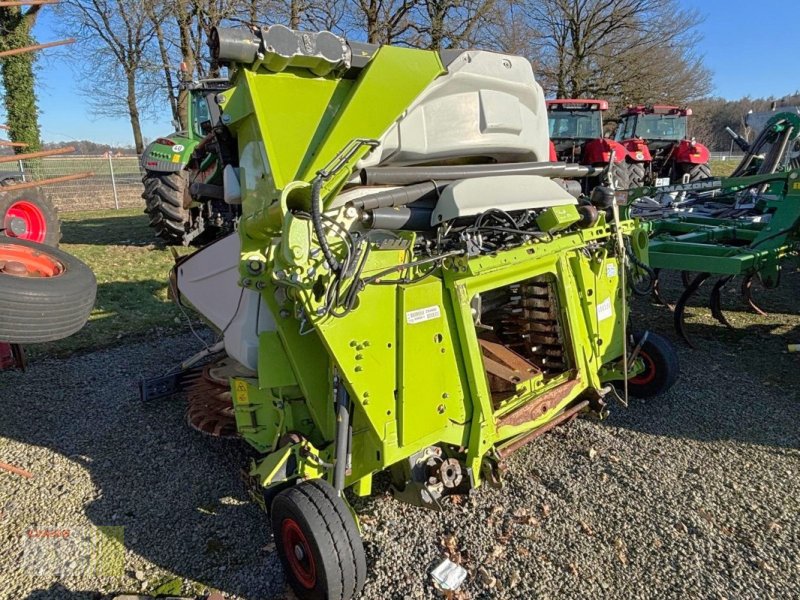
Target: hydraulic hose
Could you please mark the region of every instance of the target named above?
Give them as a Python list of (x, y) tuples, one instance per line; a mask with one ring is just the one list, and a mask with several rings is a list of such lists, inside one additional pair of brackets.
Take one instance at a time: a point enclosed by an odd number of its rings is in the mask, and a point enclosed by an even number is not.
[(341, 265), (333, 254), (328, 243), (322, 221), (321, 192), (324, 180), (321, 175), (317, 175), (312, 182), (311, 191), (311, 218), (313, 227), (325, 259), (331, 271), (338, 274), (340, 270)]
[(639, 260), (632, 248), (630, 238), (625, 238), (626, 252), (629, 257), (632, 264), (646, 273), (648, 278), (648, 283), (646, 288), (642, 289), (638, 289), (634, 282), (634, 278), (631, 276), (631, 288), (634, 293), (639, 296), (649, 296), (653, 291), (656, 279), (656, 272), (648, 265)]

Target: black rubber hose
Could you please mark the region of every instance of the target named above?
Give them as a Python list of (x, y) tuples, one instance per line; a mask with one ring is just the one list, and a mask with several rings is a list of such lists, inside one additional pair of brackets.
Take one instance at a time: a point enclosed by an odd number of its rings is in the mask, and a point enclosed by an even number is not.
[(450, 182), (439, 182), (427, 181), (419, 184), (406, 186), (389, 190), (382, 190), (375, 193), (361, 197), (352, 201), (350, 204), (355, 207), (361, 209), (374, 209), (385, 208), (408, 205), (419, 200), (437, 196)]
[[(644, 297), (644, 296), (648, 296), (654, 291), (655, 283), (657, 277), (655, 271), (648, 265), (639, 260), (632, 248), (630, 238), (625, 238), (625, 242), (627, 253), (630, 258), (632, 264), (645, 272), (648, 278), (648, 283), (646, 289), (639, 289), (632, 282), (631, 288), (636, 295)], [(631, 277), (631, 281), (633, 282), (635, 278)]]
[(321, 201), (321, 191), (324, 179), (319, 175), (312, 181), (311, 192), (311, 218), (315, 233), (317, 237), (325, 259), (331, 271), (338, 274), (340, 270), (341, 265), (333, 254), (328, 243), (322, 222)]

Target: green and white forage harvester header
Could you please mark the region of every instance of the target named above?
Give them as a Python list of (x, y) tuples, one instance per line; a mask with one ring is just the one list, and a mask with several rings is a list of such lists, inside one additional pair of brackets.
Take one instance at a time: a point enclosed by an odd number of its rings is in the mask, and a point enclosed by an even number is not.
[(349, 42), (329, 32), (303, 33), (275, 25), (268, 28), (218, 29), (212, 39), (214, 57), (230, 66), (232, 87), (215, 98), (222, 112), (216, 132), (238, 158), (224, 166), (224, 198), (243, 207), (238, 233), (213, 243), (176, 266), (174, 282), (181, 297), (222, 332), (226, 353), (239, 364), (230, 381), (238, 431), (262, 456), (251, 469), (268, 500), (279, 553), (295, 590), (303, 598), (350, 598), (358, 595), (367, 571), (357, 525), (342, 493), (350, 486), (357, 495), (371, 494), (374, 475), (389, 468), (399, 498), (437, 509), (444, 496), (499, 482), (498, 469), (505, 457), (545, 431), (586, 411), (603, 414), (617, 384), (628, 378), (633, 394), (657, 394), (673, 384), (678, 369), (671, 347), (655, 334), (635, 335), (626, 355), (626, 249), (645, 260), (647, 236), (630, 220), (614, 220), (613, 192), (604, 187), (579, 202), (580, 188), (564, 178), (586, 175), (588, 167), (548, 162), (547, 115), (543, 93), (526, 58), (481, 51), (429, 51)]

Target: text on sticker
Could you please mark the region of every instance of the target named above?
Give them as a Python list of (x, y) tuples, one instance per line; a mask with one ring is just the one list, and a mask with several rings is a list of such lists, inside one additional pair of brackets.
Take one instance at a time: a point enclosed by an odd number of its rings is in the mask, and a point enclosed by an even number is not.
[(439, 306), (432, 306), (425, 308), (406, 312), (406, 319), (408, 324), (411, 325), (436, 319), (441, 318), (441, 311)]

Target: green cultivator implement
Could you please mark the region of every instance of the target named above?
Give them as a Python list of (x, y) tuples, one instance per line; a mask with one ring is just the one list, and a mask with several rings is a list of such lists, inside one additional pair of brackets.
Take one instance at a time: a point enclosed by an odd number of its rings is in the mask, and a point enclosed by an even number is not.
[(217, 59), (232, 66), (232, 88), (216, 96), (232, 161), (224, 166), (224, 198), (243, 207), (238, 233), (219, 240), (176, 265), (174, 287), (178, 296), (205, 316), (221, 333), (228, 359), (216, 372), (228, 372), (238, 433), (262, 455), (251, 468), (271, 516), (279, 553), (292, 586), (302, 598), (350, 598), (358, 595), (366, 576), (365, 559), (356, 524), (342, 492), (370, 495), (375, 474), (388, 469), (398, 498), (439, 510), (445, 497), (499, 481), (499, 467), (510, 454), (543, 433), (585, 412), (603, 415), (618, 386), (642, 397), (657, 394), (672, 385), (678, 372), (673, 349), (653, 333), (627, 334), (626, 247), (643, 259), (648, 236), (631, 220), (617, 220), (613, 191), (600, 187), (590, 201), (572, 196), (560, 177), (586, 175), (589, 168), (548, 162), (547, 117), (543, 95), (525, 58), (477, 51), (428, 51), (348, 42), (328, 32), (306, 34), (275, 26), (262, 29), (218, 30), (211, 45)]
[[(710, 306), (713, 316), (726, 326), (731, 326), (722, 311), (721, 292), (734, 278), (740, 277), (743, 296), (753, 311), (765, 314), (752, 297), (752, 284), (757, 279), (766, 288), (776, 288), (780, 281), (781, 263), (785, 258), (797, 254), (800, 224), (800, 154), (797, 142), (800, 132), (800, 116), (783, 112), (772, 118), (752, 146), (732, 177), (661, 188), (644, 188), (632, 191), (629, 206), (634, 210), (642, 206), (641, 199), (660, 196), (678, 200), (683, 205), (666, 218), (646, 222), (651, 238), (648, 250), (648, 263), (656, 271), (673, 270), (682, 272), (686, 289), (674, 307), (676, 331), (691, 344), (684, 321), (686, 303), (709, 278), (717, 277), (711, 292)], [(656, 277), (655, 295), (666, 304), (660, 294)], [(712, 205), (714, 217), (702, 209), (708, 205)]]

